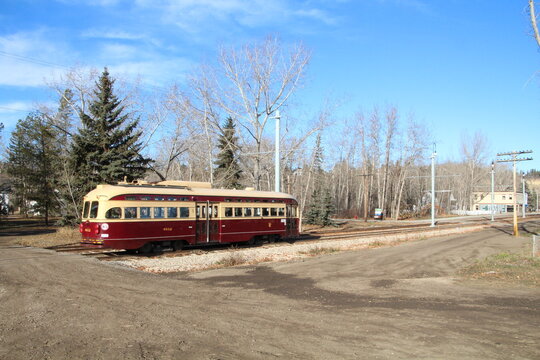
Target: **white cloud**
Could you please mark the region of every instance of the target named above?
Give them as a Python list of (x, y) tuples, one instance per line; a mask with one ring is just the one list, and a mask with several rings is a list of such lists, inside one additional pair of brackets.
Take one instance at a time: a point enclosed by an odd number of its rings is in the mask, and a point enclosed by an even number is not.
[(0, 103), (0, 114), (26, 113), (33, 110), (32, 103), (23, 101), (13, 101), (15, 102)]
[(191, 62), (185, 59), (177, 58), (159, 59), (150, 59), (152, 60), (124, 62), (109, 66), (109, 72), (115, 76), (124, 76), (128, 78), (140, 78), (142, 83), (152, 86), (163, 86), (170, 83), (179, 78), (183, 78), (186, 74), (193, 66)]
[(101, 51), (101, 57), (110, 60), (108, 61), (113, 61), (129, 59), (136, 58), (141, 50), (134, 46), (116, 43), (113, 44), (103, 44)]
[(75, 3), (84, 4), (92, 6), (96, 6), (107, 7), (114, 6), (120, 3), (122, 1), (120, 0), (57, 0), (58, 2), (70, 5)]
[(218, 22), (223, 26), (234, 26), (238, 24), (253, 28), (291, 22), (301, 19), (308, 19), (328, 25), (333, 25), (337, 22), (322, 9), (316, 7), (312, 4), (307, 7), (303, 4), (298, 4), (282, 0), (275, 0), (271, 1), (265, 0), (161, 0), (157, 1), (145, 0), (137, 0), (136, 5), (143, 9), (152, 10), (162, 14), (164, 20), (174, 24), (186, 31), (193, 32), (208, 31), (209, 27), (216, 26)]
[(36, 31), (27, 33), (21, 32), (0, 37), (0, 85), (37, 87), (44, 85), (44, 79), (64, 71), (63, 67), (56, 61), (61, 61), (62, 54), (66, 53), (63, 46), (50, 42), (44, 31)]
[(123, 30), (111, 29), (90, 29), (83, 32), (80, 36), (87, 38), (96, 38), (122, 40), (139, 40), (146, 39), (146, 36), (140, 34), (136, 34), (128, 32)]

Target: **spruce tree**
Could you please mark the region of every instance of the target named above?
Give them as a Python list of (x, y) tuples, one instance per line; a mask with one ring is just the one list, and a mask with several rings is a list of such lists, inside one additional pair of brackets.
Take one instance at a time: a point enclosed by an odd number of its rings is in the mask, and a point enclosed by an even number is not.
[(232, 118), (228, 117), (223, 126), (223, 131), (218, 140), (218, 147), (220, 151), (215, 162), (216, 167), (214, 171), (214, 175), (216, 183), (219, 186), (230, 189), (239, 189), (242, 187), (240, 181), (242, 172), (238, 163), (236, 152), (238, 148), (235, 125)]
[(28, 212), (30, 185), (30, 172), (33, 166), (32, 160), (32, 147), (29, 129), (31, 127), (29, 118), (18, 120), (15, 130), (14, 130), (11, 135), (7, 151), (8, 156), (6, 169), (11, 179), (13, 195), (14, 197), (13, 202), (14, 206), (19, 208), (21, 215), (27, 216)]
[(25, 120), (19, 121), (15, 130), (12, 134), (8, 151), (8, 172), (13, 178), (16, 198), (23, 214), (27, 214), (29, 201), (35, 201), (32, 210), (44, 216), (46, 225), (49, 225), (49, 218), (58, 208), (58, 198), (56, 193), (58, 184), (60, 157), (60, 151), (57, 131), (42, 115), (37, 113), (29, 115)]
[(112, 184), (125, 179), (132, 181), (144, 175), (151, 160), (142, 156), (140, 152), (143, 145), (139, 142), (141, 134), (137, 129), (139, 119), (126, 112), (125, 107), (113, 92), (113, 87), (115, 80), (111, 78), (106, 67), (94, 88), (93, 98), (88, 107), (89, 113), (82, 112), (79, 114), (82, 126), (74, 137), (71, 154), (71, 165), (75, 173), (74, 186), (74, 191), (79, 204), (83, 195), (102, 182)]
[(315, 147), (313, 153), (313, 164), (312, 168), (313, 180), (313, 192), (312, 192), (308, 210), (306, 216), (306, 224), (319, 224), (321, 215), (321, 197), (322, 191), (321, 191), (324, 172), (322, 168), (323, 158), (323, 151), (322, 144), (321, 135), (320, 133), (317, 135)]

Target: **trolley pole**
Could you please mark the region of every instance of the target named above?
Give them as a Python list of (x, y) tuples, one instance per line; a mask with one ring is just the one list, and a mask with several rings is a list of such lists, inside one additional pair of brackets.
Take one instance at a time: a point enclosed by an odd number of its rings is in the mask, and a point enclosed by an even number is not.
[(431, 227), (435, 227), (435, 158), (437, 154), (435, 150), (431, 156), (431, 186), (432, 190), (431, 209)]
[(517, 155), (532, 153), (532, 150), (528, 150), (524, 151), (516, 151), (504, 153), (498, 153), (497, 156), (511, 156), (511, 158), (502, 159), (498, 159), (497, 162), (513, 162), (513, 224), (514, 230), (513, 232), (515, 237), (519, 237), (518, 226), (518, 222), (517, 211), (518, 213), (517, 204), (517, 182), (516, 163), (520, 161), (526, 161), (533, 160), (533, 158), (518, 158)]
[(280, 115), (279, 110), (276, 110), (276, 114), (274, 118), (276, 120), (275, 141), (275, 192), (280, 192)]
[(491, 222), (494, 222), (494, 177), (495, 163), (496, 162), (492, 161), (491, 168)]

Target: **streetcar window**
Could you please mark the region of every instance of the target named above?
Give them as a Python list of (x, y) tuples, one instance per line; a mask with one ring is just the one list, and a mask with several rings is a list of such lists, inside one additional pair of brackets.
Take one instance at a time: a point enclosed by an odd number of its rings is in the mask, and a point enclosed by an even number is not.
[(178, 214), (178, 209), (175, 207), (168, 207), (167, 210), (167, 217), (170, 218), (176, 218)]
[(164, 218), (165, 216), (165, 207), (155, 207), (154, 210), (154, 218)]
[(151, 213), (150, 209), (152, 209), (149, 207), (141, 207), (140, 210), (140, 218), (149, 218), (151, 217)]
[(284, 208), (279, 208), (278, 211), (279, 216), (282, 216), (280, 217), (284, 216), (285, 212)]
[(163, 201), (166, 199), (163, 197), (154, 197), (154, 200), (157, 201)]
[(190, 200), (186, 197), (182, 197), (178, 200), (183, 201), (188, 201)]
[(137, 218), (137, 208), (135, 207), (127, 207), (125, 208), (124, 209), (124, 218), (127, 219)]
[(241, 217), (242, 215), (242, 208), (238, 207), (236, 208), (235, 209), (235, 217)]
[(275, 208), (271, 208), (270, 211), (270, 215), (273, 216), (277, 216), (277, 209)]
[(262, 208), (262, 216), (269, 216), (269, 208)]
[(254, 216), (261, 216), (261, 208), (254, 208)]
[(142, 196), (141, 199), (143, 201), (147, 201), (151, 200), (151, 197), (147, 196)]
[(206, 205), (202, 205), (204, 206), (201, 206), (201, 216), (202, 218), (206, 218)]
[(216, 217), (217, 219), (218, 215), (218, 207), (216, 204), (214, 207), (214, 217)]
[(107, 211), (105, 215), (105, 218), (112, 219), (120, 219), (121, 217), (121, 208), (119, 207), (115, 207), (108, 210)]
[(181, 218), (185, 218), (189, 217), (189, 208), (187, 207), (180, 207), (180, 216)]
[(292, 217), (296, 217), (297, 215), (297, 208), (298, 207), (294, 206), (292, 208)]
[(233, 208), (228, 207), (226, 208), (225, 209), (225, 217), (232, 217), (233, 213)]
[(90, 206), (90, 202), (87, 201), (85, 202), (84, 203), (83, 218), (88, 218)]
[(125, 200), (130, 201), (132, 201), (137, 200), (136, 196), (127, 196), (126, 195)]
[(170, 201), (176, 201), (179, 200), (175, 197), (168, 197), (167, 200)]
[(244, 208), (244, 216), (248, 217), (252, 216), (252, 208)]
[(200, 216), (200, 206), (196, 206), (196, 217), (199, 218)]
[(98, 211), (98, 207), (99, 203), (97, 201), (93, 201), (91, 204), (90, 213), (90, 218), (96, 218), (97, 216)]

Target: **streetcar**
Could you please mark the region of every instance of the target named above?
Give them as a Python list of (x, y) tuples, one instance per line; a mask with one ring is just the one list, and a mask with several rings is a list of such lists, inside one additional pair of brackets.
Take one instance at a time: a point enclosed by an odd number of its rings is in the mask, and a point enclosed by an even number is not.
[(132, 183), (121, 182), (114, 185), (107, 184), (99, 185), (85, 196), (83, 200), (82, 220), (79, 229), (82, 235), (81, 245), (90, 247), (124, 249), (131, 252), (150, 253), (166, 247), (179, 250), (188, 245), (198, 245), (232, 243), (258, 243), (266, 241), (271, 242), (286, 238), (294, 238), (299, 235), (298, 203), (294, 197), (286, 193), (255, 191), (252, 187), (241, 190), (213, 189), (209, 182), (165, 181), (152, 183), (139, 181)]

